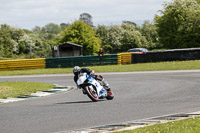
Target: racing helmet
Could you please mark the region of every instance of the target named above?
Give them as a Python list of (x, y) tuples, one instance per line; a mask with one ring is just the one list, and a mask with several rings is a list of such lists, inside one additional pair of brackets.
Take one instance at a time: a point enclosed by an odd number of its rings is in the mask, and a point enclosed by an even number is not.
[(75, 66), (73, 69), (73, 72), (74, 74), (78, 74), (80, 72), (81, 68), (79, 66)]

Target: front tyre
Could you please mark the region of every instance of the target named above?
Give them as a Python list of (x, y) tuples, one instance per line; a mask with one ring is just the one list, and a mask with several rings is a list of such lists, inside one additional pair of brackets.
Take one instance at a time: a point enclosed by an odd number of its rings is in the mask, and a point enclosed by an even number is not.
[(93, 102), (97, 102), (98, 98), (97, 92), (95, 88), (91, 85), (92, 86), (86, 86), (86, 88), (85, 89), (88, 96)]

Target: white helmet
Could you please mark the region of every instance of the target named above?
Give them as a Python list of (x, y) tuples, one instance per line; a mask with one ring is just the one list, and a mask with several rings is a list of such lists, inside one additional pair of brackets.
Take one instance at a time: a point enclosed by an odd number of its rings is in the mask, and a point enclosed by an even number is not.
[(73, 72), (74, 74), (78, 74), (80, 72), (81, 68), (79, 66), (75, 66), (73, 69)]

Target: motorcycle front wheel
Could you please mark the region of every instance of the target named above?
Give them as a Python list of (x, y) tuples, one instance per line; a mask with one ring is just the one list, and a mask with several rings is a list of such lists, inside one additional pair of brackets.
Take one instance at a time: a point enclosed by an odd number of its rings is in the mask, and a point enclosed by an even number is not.
[(88, 96), (92, 101), (97, 102), (98, 98), (97, 92), (95, 88), (91, 85), (92, 86), (86, 86), (86, 88), (85, 89)]

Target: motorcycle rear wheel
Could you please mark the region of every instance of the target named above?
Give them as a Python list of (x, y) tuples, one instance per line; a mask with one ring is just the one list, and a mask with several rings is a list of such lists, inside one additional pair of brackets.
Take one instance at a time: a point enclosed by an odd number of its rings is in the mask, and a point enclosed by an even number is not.
[(108, 92), (107, 95), (106, 99), (108, 100), (112, 100), (114, 98), (114, 94), (111, 90), (111, 92)]

